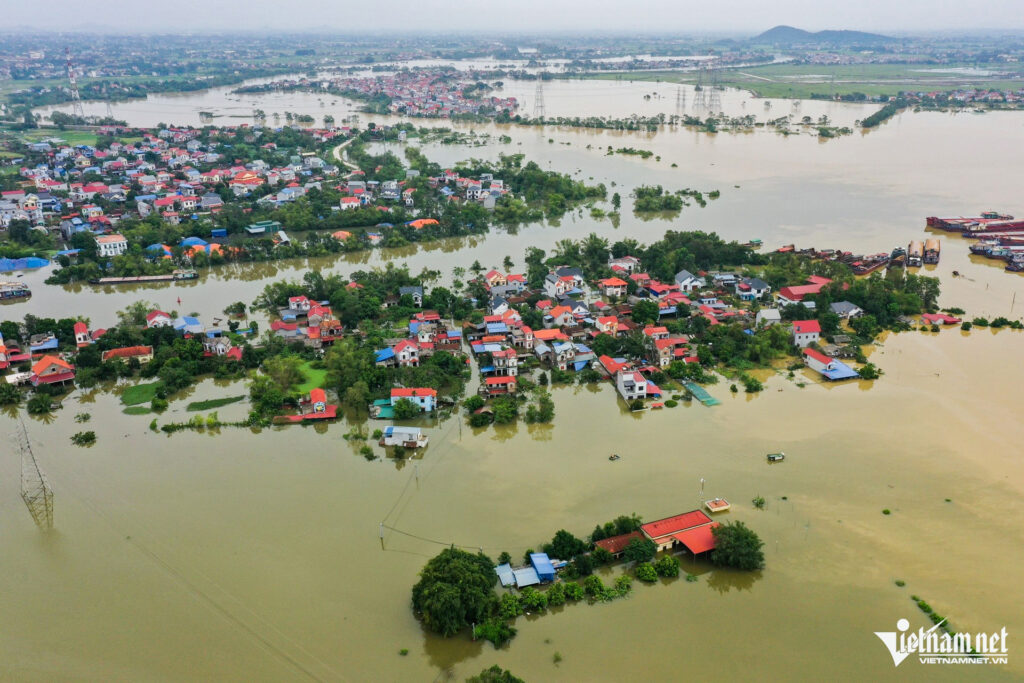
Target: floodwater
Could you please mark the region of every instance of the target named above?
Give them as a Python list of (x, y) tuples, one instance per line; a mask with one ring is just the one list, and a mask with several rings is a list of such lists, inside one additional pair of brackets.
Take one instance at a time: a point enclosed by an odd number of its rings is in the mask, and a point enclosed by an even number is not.
[[(964, 669), (904, 662), (897, 671), (873, 631), (891, 631), (899, 618), (929, 625), (908, 596), (919, 595), (963, 631), (1010, 631), (1010, 665), (972, 668), (974, 677), (997, 680), (1024, 675), (1014, 636), (1024, 628), (1019, 568), (1024, 564), (1022, 427), (1015, 410), (1024, 397), (1019, 331), (889, 334), (871, 356), (886, 374), (875, 383), (817, 384), (809, 374), (771, 377), (762, 395), (730, 394), (725, 383), (708, 388), (724, 404), (628, 414), (609, 388), (555, 388), (555, 424), (476, 431), (451, 419), (430, 428), (431, 444), (421, 459), (404, 462), (361, 458), (345, 424), (166, 435), (148, 431), (150, 416), (127, 416), (110, 393), (75, 392), (53, 419), (27, 419), (34, 449), (56, 492), (54, 533), (38, 533), (18, 496), (18, 456), (0, 458), (0, 673), (17, 680), (405, 680), (462, 679), (496, 662), (528, 680), (672, 680), (682, 677), (737, 677), (755, 670), (772, 679), (962, 680)], [(86, 314), (96, 327), (112, 323), (114, 311), (140, 296), (168, 308), (214, 315), (233, 300), (252, 301), (267, 280), (299, 276), (307, 266), (345, 273), (393, 261), (444, 270), (479, 259), (486, 265), (589, 232), (650, 241), (668, 228), (701, 228), (733, 238), (873, 252), (922, 237), (924, 215), (971, 214), (990, 207), (1018, 214), (1019, 161), (1007, 152), (1024, 144), (1024, 120), (1011, 113), (965, 116), (906, 113), (876, 131), (822, 143), (809, 136), (783, 138), (769, 132), (708, 136), (681, 129), (648, 135), (476, 125), (475, 131), (510, 134), (511, 145), (429, 147), (428, 154), (444, 163), (511, 150), (627, 191), (640, 183), (722, 190), (722, 198), (670, 220), (641, 221), (625, 211), (619, 226), (578, 216), (517, 231), (312, 262), (230, 266), (211, 270), (196, 284), (113, 292), (43, 286), (44, 273), (25, 275), (35, 292), (31, 302), (4, 307), (5, 316)], [(421, 565), (449, 542), (519, 556), (563, 527), (583, 536), (597, 523), (631, 511), (651, 520), (697, 507), (703, 477), (706, 497), (724, 496), (734, 504), (727, 516), (753, 526), (766, 542), (766, 570), (740, 575), (683, 560), (700, 581), (637, 586), (630, 598), (602, 606), (576, 605), (516, 622), (520, 633), (504, 651), (460, 638), (444, 640), (425, 635), (409, 609), (409, 592)], [(942, 263), (929, 272), (943, 277), (942, 303), (979, 315), (1022, 317), (1016, 300), (1022, 279), (968, 256), (965, 243), (943, 236)], [(185, 420), (187, 401), (240, 394), (245, 388), (204, 382), (158, 421)], [(604, 155), (607, 145), (652, 149), (663, 161)], [(69, 435), (87, 427), (99, 435), (92, 448), (71, 447)], [(764, 453), (785, 450), (787, 461), (768, 467)], [(240, 417), (244, 403), (220, 408), (221, 417)], [(79, 411), (94, 415), (86, 427), (73, 422)], [(748, 502), (758, 494), (768, 499), (765, 511)]]

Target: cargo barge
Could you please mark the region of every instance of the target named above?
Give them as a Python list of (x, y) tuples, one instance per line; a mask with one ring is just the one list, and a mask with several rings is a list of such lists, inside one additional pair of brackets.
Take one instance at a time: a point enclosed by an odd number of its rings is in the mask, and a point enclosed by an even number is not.
[(994, 212), (985, 212), (979, 217), (960, 217), (950, 218), (930, 217), (926, 218), (926, 227), (952, 232), (956, 232), (966, 236), (998, 232), (1024, 232), (1024, 220), (1013, 220), (1013, 216)]
[(99, 285), (134, 284), (156, 282), (172, 282), (192, 280), (197, 278), (198, 274), (193, 270), (176, 270), (169, 274), (98, 278), (89, 280), (89, 284)]

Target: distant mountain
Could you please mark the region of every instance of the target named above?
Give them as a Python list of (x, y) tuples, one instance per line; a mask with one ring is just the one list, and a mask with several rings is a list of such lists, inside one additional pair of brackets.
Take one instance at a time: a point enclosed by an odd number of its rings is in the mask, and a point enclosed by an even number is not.
[(812, 43), (851, 44), (880, 43), (893, 41), (891, 37), (867, 32), (844, 30), (827, 30), (815, 32), (811, 32), (789, 26), (779, 25), (749, 40), (753, 43), (788, 44), (786, 45)]

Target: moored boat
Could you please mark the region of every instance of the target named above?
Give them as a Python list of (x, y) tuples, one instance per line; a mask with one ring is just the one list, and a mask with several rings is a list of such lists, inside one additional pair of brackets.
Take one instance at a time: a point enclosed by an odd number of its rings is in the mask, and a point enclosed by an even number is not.
[(0, 282), (0, 301), (14, 301), (23, 300), (31, 297), (31, 291), (28, 286), (21, 282)]
[(769, 453), (766, 457), (768, 462), (770, 463), (783, 461), (785, 459), (785, 455), (782, 451), (777, 453)]

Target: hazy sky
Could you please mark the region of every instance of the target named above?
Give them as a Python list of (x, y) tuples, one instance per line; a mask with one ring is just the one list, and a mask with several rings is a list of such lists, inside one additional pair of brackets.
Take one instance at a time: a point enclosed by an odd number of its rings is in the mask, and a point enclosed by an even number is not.
[(240, 29), (331, 30), (348, 33), (364, 30), (492, 32), (589, 30), (612, 31), (638, 30), (698, 33), (706, 31), (756, 33), (781, 23), (811, 30), (838, 28), (881, 31), (925, 31), (949, 29), (1024, 29), (1024, 0), (551, 0), (301, 0), (297, 2), (266, 0), (176, 0), (164, 5), (114, 0), (55, 0), (32, 2), (25, 0), (0, 0), (0, 28), (21, 26), (62, 30), (78, 28), (156, 32), (178, 32)]

